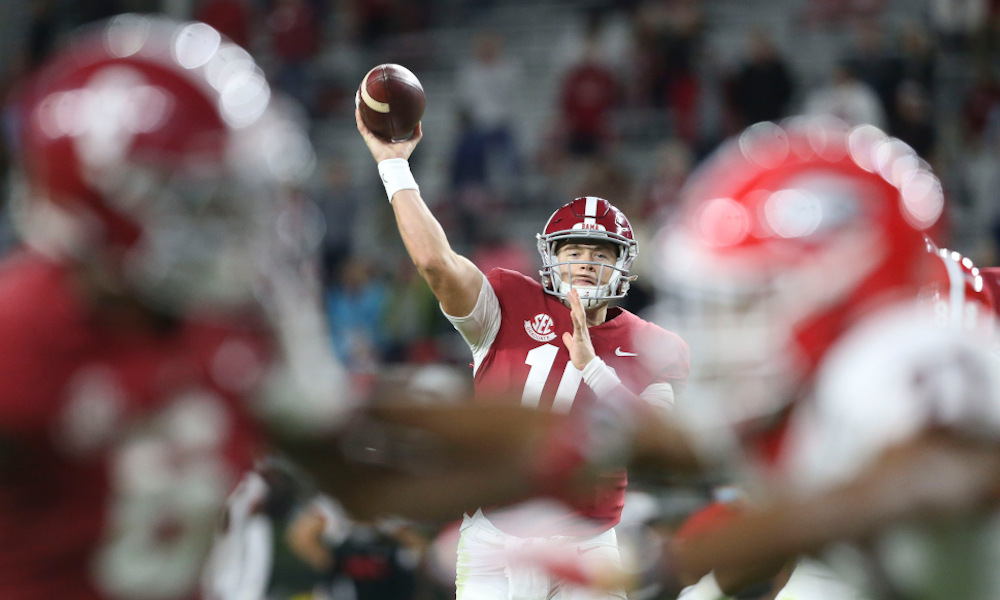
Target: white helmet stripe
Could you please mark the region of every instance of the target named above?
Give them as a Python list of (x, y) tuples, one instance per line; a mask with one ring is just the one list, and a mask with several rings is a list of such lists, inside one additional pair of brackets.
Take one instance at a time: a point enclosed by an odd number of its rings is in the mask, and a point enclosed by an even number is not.
[(586, 199), (584, 215), (584, 223), (588, 225), (595, 225), (596, 223), (598, 197), (588, 196)]
[(953, 259), (942, 254), (949, 280), (950, 325), (957, 327), (961, 327), (965, 303), (965, 281), (964, 274), (958, 262), (961, 258)]

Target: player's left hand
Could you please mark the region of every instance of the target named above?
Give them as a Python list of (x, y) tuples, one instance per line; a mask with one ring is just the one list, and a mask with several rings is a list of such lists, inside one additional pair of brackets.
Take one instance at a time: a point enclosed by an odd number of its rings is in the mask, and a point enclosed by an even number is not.
[(586, 366), (596, 355), (590, 336), (585, 312), (576, 289), (572, 289), (567, 296), (571, 311), (571, 316), (574, 328), (573, 333), (564, 332), (562, 336), (563, 341), (569, 351), (572, 363), (578, 370), (583, 370)]

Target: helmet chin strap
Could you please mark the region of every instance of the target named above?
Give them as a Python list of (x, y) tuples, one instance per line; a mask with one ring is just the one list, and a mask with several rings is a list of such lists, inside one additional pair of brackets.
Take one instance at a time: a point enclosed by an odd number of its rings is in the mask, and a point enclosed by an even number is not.
[[(582, 305), (585, 310), (591, 310), (596, 309), (608, 304), (610, 300), (607, 296), (609, 295), (607, 288), (611, 287), (605, 284), (601, 286), (575, 286), (577, 291)], [(559, 291), (562, 295), (562, 301), (568, 305), (568, 301), (566, 297), (574, 288), (569, 282), (560, 281)], [(605, 292), (602, 297), (594, 297), (601, 294), (602, 290)]]

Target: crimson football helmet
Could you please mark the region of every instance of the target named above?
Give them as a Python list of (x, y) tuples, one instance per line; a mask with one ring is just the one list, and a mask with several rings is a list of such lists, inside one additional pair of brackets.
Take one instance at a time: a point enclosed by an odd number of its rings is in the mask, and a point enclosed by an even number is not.
[(771, 422), (796, 396), (831, 345), (859, 317), (899, 299), (915, 300), (926, 279), (930, 256), (925, 249), (924, 232), (935, 223), (943, 209), (943, 190), (937, 178), (909, 146), (871, 126), (851, 127), (833, 118), (799, 118), (776, 124), (767, 122), (754, 125), (723, 145), (691, 178), (682, 194), (681, 210), (656, 238), (660, 272), (659, 322), (680, 334), (692, 348), (691, 392), (698, 388), (698, 403), (711, 397), (712, 419), (733, 425)]
[(564, 299), (573, 288), (571, 282), (564, 279), (562, 267), (580, 263), (583, 261), (559, 261), (557, 253), (560, 246), (570, 240), (594, 243), (611, 243), (616, 250), (617, 256), (614, 266), (598, 262), (585, 262), (598, 268), (598, 281), (603, 281), (606, 268), (612, 271), (610, 278), (606, 284), (594, 286), (575, 286), (585, 309), (596, 308), (612, 300), (624, 297), (634, 279), (629, 273), (638, 251), (638, 246), (630, 223), (622, 212), (605, 199), (590, 196), (577, 198), (556, 210), (549, 218), (542, 233), (537, 234), (537, 247), (542, 259), (541, 281), (546, 292)]
[(305, 178), (313, 163), (313, 152), (303, 128), (274, 95), (250, 55), (204, 23), (180, 23), (161, 17), (127, 14), (82, 30), (35, 75), (17, 102), (19, 134), (18, 160), (22, 182), (17, 221), (26, 243), (63, 260), (77, 260), (104, 271), (95, 281), (133, 292), (156, 307), (173, 312), (190, 308), (192, 304), (228, 306), (248, 300), (259, 274), (261, 254), (267, 251), (290, 184)]

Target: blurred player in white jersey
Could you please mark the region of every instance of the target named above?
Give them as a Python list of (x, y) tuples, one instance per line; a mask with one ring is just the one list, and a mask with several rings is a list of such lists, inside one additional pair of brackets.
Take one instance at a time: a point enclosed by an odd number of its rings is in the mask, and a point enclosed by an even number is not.
[[(541, 280), (498, 267), (487, 274), (452, 249), (441, 226), (424, 203), (406, 161), (422, 137), (420, 128), (409, 142), (385, 143), (374, 137), (358, 117), (357, 126), (377, 162), (407, 252), (441, 304), (441, 308), (468, 343), (473, 354), (476, 395), (479, 402), (516, 402), (561, 414), (580, 414), (590, 410), (599, 397), (608, 400), (605, 406), (639, 404), (666, 412), (683, 385), (688, 371), (687, 347), (679, 337), (610, 303), (625, 296), (633, 277), (629, 271), (639, 249), (627, 217), (605, 199), (580, 197), (554, 211), (537, 240), (543, 263)], [(600, 594), (576, 588), (529, 566), (509, 563), (503, 556), (511, 547), (530, 545), (543, 538), (556, 537), (579, 545), (581, 560), (619, 564), (620, 560), (614, 529), (624, 505), (626, 478), (623, 468), (609, 469), (590, 490), (569, 492), (561, 480), (570, 469), (550, 470), (547, 490), (560, 497), (559, 505), (547, 505), (541, 516), (528, 507), (502, 511), (485, 507), (465, 514), (458, 551), (457, 594), (460, 600), (506, 599), (510, 596), (532, 598), (569, 598), (576, 594)], [(594, 444), (629, 444), (627, 437)], [(610, 597), (623, 597), (623, 590), (610, 593)], [(644, 352), (645, 347), (656, 347), (656, 353)]]
[[(684, 598), (723, 598), (771, 575), (797, 557), (815, 554), (824, 560), (801, 563), (778, 598), (847, 598), (870, 597), (980, 600), (995, 597), (1000, 585), (1000, 523), (995, 512), (1000, 473), (1000, 374), (982, 327), (962, 327), (966, 306), (937, 306), (949, 319), (935, 319), (935, 302), (926, 302), (926, 285), (943, 258), (925, 248), (924, 234), (944, 208), (941, 184), (909, 147), (870, 126), (848, 127), (836, 121), (797, 119), (782, 124), (758, 123), (720, 149), (689, 182), (681, 214), (659, 237), (665, 297), (662, 323), (679, 331), (697, 350), (688, 392), (698, 401), (679, 411), (707, 453), (737, 457), (752, 499), (748, 508), (717, 529), (675, 546), (685, 570), (706, 575)], [(937, 298), (952, 300), (960, 293), (947, 286)], [(967, 279), (958, 272), (958, 290), (964, 290)]]

